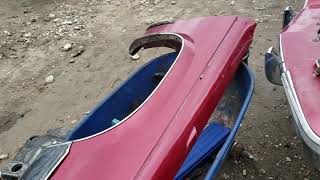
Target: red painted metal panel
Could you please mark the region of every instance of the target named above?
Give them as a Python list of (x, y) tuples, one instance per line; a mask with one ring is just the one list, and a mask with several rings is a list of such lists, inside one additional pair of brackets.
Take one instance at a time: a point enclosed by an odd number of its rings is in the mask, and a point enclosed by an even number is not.
[(306, 0), (306, 6), (310, 6), (308, 7), (315, 6), (319, 6), (320, 4), (319, 0)]
[(52, 176), (53, 179), (172, 179), (180, 167), (198, 136), (201, 132), (237, 68), (242, 58), (247, 52), (252, 40), (255, 24), (252, 20), (238, 17), (205, 17), (184, 21), (177, 21), (173, 24), (168, 24), (154, 27), (148, 30), (146, 34), (159, 33), (175, 33), (181, 35), (184, 41), (184, 46), (174, 66), (152, 97), (133, 115), (119, 126), (95, 137), (73, 143), (68, 155)]
[(320, 117), (319, 108), (320, 102), (318, 97), (320, 97), (320, 79), (313, 76), (314, 67), (315, 60), (320, 59), (320, 1), (318, 0), (314, 1), (310, 0), (307, 5), (297, 16), (282, 33), (281, 37), (283, 56), (287, 70), (290, 72), (296, 93), (307, 121), (312, 130), (320, 137)]

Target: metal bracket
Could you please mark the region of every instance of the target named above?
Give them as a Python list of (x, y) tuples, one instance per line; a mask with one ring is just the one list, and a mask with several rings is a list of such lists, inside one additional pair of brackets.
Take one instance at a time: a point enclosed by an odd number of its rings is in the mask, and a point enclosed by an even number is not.
[(49, 130), (47, 134), (42, 136), (36, 136), (30, 137), (16, 155), (13, 160), (6, 165), (0, 172), (0, 179), (11, 180), (43, 180), (48, 179), (51, 174), (68, 153), (72, 142), (65, 142), (64, 139), (65, 136), (69, 130), (68, 128), (57, 128), (59, 129)]
[(292, 8), (288, 6), (288, 7), (285, 8), (283, 16), (283, 29), (289, 24), (296, 15), (296, 14), (292, 9)]
[(283, 71), (282, 66), (283, 61), (282, 60), (281, 58), (273, 47), (270, 47), (266, 54), (265, 55), (265, 74), (268, 80), (272, 83), (278, 85), (282, 85), (281, 75)]

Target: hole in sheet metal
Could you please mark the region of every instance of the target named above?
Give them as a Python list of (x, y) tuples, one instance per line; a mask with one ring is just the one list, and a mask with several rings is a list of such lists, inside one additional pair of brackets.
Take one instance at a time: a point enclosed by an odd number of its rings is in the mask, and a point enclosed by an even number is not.
[(22, 166), (24, 165), (20, 164), (15, 164), (11, 169), (12, 172), (17, 172), (22, 169)]

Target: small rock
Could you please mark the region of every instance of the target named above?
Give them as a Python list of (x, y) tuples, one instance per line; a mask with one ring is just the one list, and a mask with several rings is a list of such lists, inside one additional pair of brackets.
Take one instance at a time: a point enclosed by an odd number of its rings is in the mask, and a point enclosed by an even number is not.
[(3, 160), (8, 158), (10, 156), (7, 154), (1, 154), (0, 156), (0, 160)]
[(69, 44), (64, 45), (62, 49), (63, 51), (67, 51), (71, 49), (72, 49), (72, 45), (68, 43)]
[(76, 120), (72, 120), (71, 123), (74, 124), (78, 121)]
[(54, 14), (49, 14), (48, 17), (52, 19), (56, 17), (55, 16)]
[(263, 169), (259, 169), (261, 170), (259, 171), (261, 174), (265, 174), (267, 172)]
[(245, 176), (247, 175), (247, 171), (245, 169), (242, 171), (242, 175)]
[(160, 3), (162, 1), (160, 0), (155, 0), (154, 2), (156, 5)]
[(32, 22), (36, 22), (36, 18), (32, 18), (31, 21)]
[(257, 18), (254, 20), (258, 23), (263, 23), (264, 21)]
[(171, 5), (174, 5), (178, 3), (175, 1), (171, 1)]
[(78, 26), (75, 26), (74, 29), (75, 30), (79, 30), (82, 29)]
[(287, 116), (284, 118), (288, 119), (291, 117)]
[(92, 33), (90, 32), (88, 36), (90, 37), (88, 38), (90, 38), (94, 37)]
[(23, 37), (30, 37), (31, 36), (31, 32), (27, 33), (25, 33), (24, 32)]
[(61, 20), (59, 18), (55, 18), (52, 22), (55, 23), (57, 23)]
[(144, 5), (146, 2), (146, 0), (141, 0), (140, 3), (140, 4)]
[(46, 76), (45, 81), (47, 83), (52, 83), (54, 81), (54, 77), (51, 75), (47, 77)]
[(231, 1), (230, 4), (232, 6), (236, 5), (235, 4), (235, 1)]
[(74, 63), (75, 61), (75, 59), (72, 59), (68, 62), (70, 63)]
[(12, 36), (13, 35), (9, 32), (5, 30), (6, 31), (3, 31), (4, 34), (8, 36)]
[(131, 56), (131, 59), (136, 60), (140, 58), (139, 54), (137, 52), (136, 54)]
[(62, 33), (66, 32), (66, 29), (60, 29), (62, 28), (58, 29), (58, 33)]
[(286, 157), (286, 161), (289, 162), (293, 161), (288, 157)]
[(65, 20), (62, 24), (68, 25), (72, 25), (74, 23), (72, 21), (68, 20), (66, 22)]

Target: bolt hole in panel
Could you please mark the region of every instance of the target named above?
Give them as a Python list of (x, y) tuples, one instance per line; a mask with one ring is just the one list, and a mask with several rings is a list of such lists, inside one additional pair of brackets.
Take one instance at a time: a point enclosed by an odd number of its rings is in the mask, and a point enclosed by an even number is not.
[(21, 164), (18, 164), (14, 165), (11, 169), (12, 172), (17, 172), (22, 169), (23, 165)]

